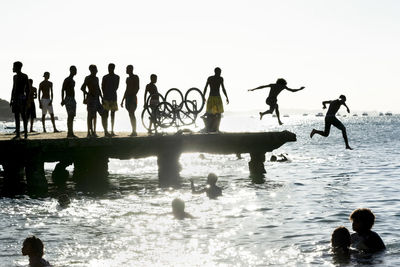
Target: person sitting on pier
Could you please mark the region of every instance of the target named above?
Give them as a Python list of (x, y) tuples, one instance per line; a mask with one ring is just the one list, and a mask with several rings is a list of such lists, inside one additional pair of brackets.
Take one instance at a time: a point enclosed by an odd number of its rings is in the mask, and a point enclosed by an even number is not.
[(67, 137), (70, 138), (78, 138), (74, 135), (73, 128), (73, 124), (74, 118), (76, 115), (76, 107), (75, 92), (74, 87), (75, 89), (75, 83), (74, 79), (73, 79), (77, 72), (77, 70), (75, 66), (71, 66), (70, 69), (70, 74), (64, 81), (62, 87), (62, 99), (61, 106), (65, 105), (68, 117), (67, 118), (67, 124), (68, 132)]
[(159, 103), (159, 98), (157, 86), (155, 85), (157, 81), (157, 75), (153, 74), (151, 74), (150, 78), (151, 82), (150, 83), (146, 85), (144, 97), (144, 108), (147, 108), (147, 99), (148, 95), (151, 96), (150, 103), (150, 107), (152, 110), (152, 114), (150, 120), (150, 126), (148, 132), (148, 133), (152, 133), (152, 126), (154, 126), (154, 130), (156, 134), (157, 132), (157, 128), (155, 114), (155, 110), (157, 106)]
[(375, 220), (375, 216), (370, 209), (362, 208), (353, 211), (350, 216), (350, 220), (352, 221), (352, 227), (355, 232), (351, 236), (351, 246), (356, 249), (370, 253), (375, 252), (381, 251), (386, 249), (385, 244), (377, 233), (371, 230)]
[(102, 78), (102, 82), (103, 102), (103, 106), (106, 112), (105, 111), (107, 121), (108, 119), (109, 112), (111, 112), (111, 135), (115, 137), (114, 128), (115, 117), (115, 113), (118, 109), (117, 98), (117, 90), (119, 86), (120, 77), (114, 73), (115, 68), (115, 64), (111, 63), (108, 65), (108, 69), (109, 73)]
[(279, 107), (277, 103), (277, 98), (280, 93), (285, 89), (292, 92), (303, 90), (306, 87), (302, 87), (298, 89), (291, 89), (287, 87), (287, 83), (285, 79), (279, 78), (275, 84), (271, 84), (257, 87), (253, 89), (249, 89), (248, 91), (252, 91), (260, 89), (269, 87), (270, 91), (268, 96), (266, 100), (266, 104), (270, 106), (270, 109), (264, 112), (260, 112), (260, 120), (262, 119), (265, 114), (271, 114), (275, 111), (278, 121), (279, 125), (283, 124), (280, 119)]
[(221, 70), (218, 66), (214, 70), (215, 75), (208, 77), (204, 90), (203, 94), (205, 97), (207, 90), (208, 86), (210, 86), (210, 91), (209, 96), (207, 100), (206, 113), (203, 117), (205, 124), (205, 132), (219, 132), (219, 128), (222, 114), (224, 112), (223, 103), (220, 94), (220, 86), (226, 98), (226, 103), (229, 104), (229, 100), (224, 85), (224, 81), (222, 76), (221, 78)]
[(186, 218), (193, 219), (194, 217), (190, 214), (186, 212), (185, 211), (185, 205), (184, 201), (178, 198), (175, 198), (172, 202), (172, 212), (175, 219), (177, 219), (181, 220)]
[(323, 109), (326, 109), (326, 104), (329, 104), (329, 108), (326, 114), (325, 119), (325, 127), (324, 131), (313, 129), (310, 134), (310, 138), (311, 138), (315, 135), (313, 134), (318, 134), (325, 137), (328, 137), (330, 132), (331, 124), (342, 131), (342, 135), (344, 139), (346, 147), (346, 149), (352, 150), (352, 149), (349, 145), (345, 126), (336, 118), (336, 114), (342, 105), (346, 107), (348, 113), (350, 113), (350, 111), (348, 107), (345, 102), (346, 102), (346, 97), (343, 95), (339, 95), (339, 99), (327, 101), (323, 101), (322, 103), (323, 105)]
[(13, 63), (13, 72), (16, 73), (13, 77), (13, 86), (11, 96), (10, 105), (14, 114), (15, 118), (16, 131), (16, 135), (13, 139), (20, 140), (20, 117), (22, 117), (24, 129), (24, 137), (26, 140), (28, 131), (27, 130), (26, 105), (27, 98), (29, 94), (29, 89), (30, 91), (29, 85), (28, 76), (21, 71), (23, 64), (18, 61)]
[(135, 113), (137, 106), (137, 94), (139, 90), (139, 79), (138, 75), (133, 74), (133, 69), (135, 68), (131, 65), (128, 65), (126, 69), (126, 74), (127, 72), (128, 76), (126, 80), (126, 90), (123, 97), (121, 104), (122, 108), (124, 104), (124, 101), (126, 101), (126, 108), (129, 114), (132, 130), (132, 134), (131, 132), (130, 136), (137, 136), (136, 125), (136, 120)]
[[(107, 138), (112, 136), (108, 133), (107, 126), (107, 121), (106, 112), (100, 102), (99, 97), (102, 98), (102, 95), (99, 84), (99, 80), (96, 75), (98, 71), (96, 65), (89, 65), (90, 75), (85, 77), (84, 84), (80, 87), (84, 95), (84, 101), (87, 105), (88, 116), (87, 117), (87, 124), (88, 130), (87, 137), (98, 137), (96, 133), (96, 122), (97, 118), (96, 113), (97, 111), (99, 113), (102, 119), (102, 123), (104, 131), (104, 134)], [(89, 89), (86, 92), (86, 86)]]
[(218, 179), (217, 175), (213, 173), (210, 173), (207, 178), (207, 185), (203, 188), (199, 190), (196, 190), (192, 179), (190, 180), (191, 184), (191, 189), (193, 194), (201, 194), (205, 192), (207, 196), (211, 199), (215, 199), (220, 196), (222, 196), (222, 188), (217, 186), (216, 183)]
[[(36, 108), (34, 99), (38, 98), (37, 97), (37, 88), (33, 87), (33, 80), (31, 79), (29, 79), (29, 83), (30, 89), (29, 94), (27, 100), (27, 108), (26, 112), (27, 120), (30, 120), (30, 131), (31, 133), (34, 132), (33, 127), (34, 120), (36, 119)], [(29, 121), (26, 122), (29, 123)]]
[(46, 132), (45, 121), (45, 117), (47, 113), (49, 113), (51, 118), (51, 120), (53, 127), (54, 133), (55, 133), (59, 132), (56, 127), (52, 103), (53, 101), (53, 86), (52, 82), (49, 81), (50, 76), (50, 72), (45, 72), (43, 76), (44, 80), (39, 84), (39, 88), (38, 97), (40, 106), (39, 106), (42, 110), (42, 118), (43, 132)]
[(42, 258), (44, 253), (44, 247), (42, 241), (38, 238), (34, 236), (30, 236), (24, 240), (22, 250), (22, 255), (30, 257), (29, 258), (29, 266), (34, 267), (40, 267), (51, 266), (50, 263)]

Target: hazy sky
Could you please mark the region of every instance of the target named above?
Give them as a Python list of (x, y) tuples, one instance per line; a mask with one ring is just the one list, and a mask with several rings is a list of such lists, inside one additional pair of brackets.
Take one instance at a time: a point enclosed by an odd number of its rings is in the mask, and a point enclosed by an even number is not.
[[(82, 96), (79, 90), (85, 76), (89, 74), (88, 65), (97, 64), (100, 78), (106, 74), (108, 62), (116, 63), (116, 73), (121, 76), (119, 102), (125, 89), (125, 65), (132, 64), (140, 78), (139, 107), (143, 104), (143, 92), (151, 73), (158, 74), (158, 90), (165, 93), (169, 88), (176, 87), (184, 91), (191, 87), (204, 88), (206, 80), (217, 66), (222, 67), (222, 73), (231, 103), (225, 107), (227, 111), (265, 109), (266, 90), (248, 93), (246, 89), (274, 82), (281, 77), (285, 78), (291, 88), (306, 86), (305, 90), (297, 93), (283, 92), (278, 99), (281, 109), (320, 109), (322, 100), (336, 99), (340, 94), (346, 94), (350, 109), (359, 111), (370, 110), (399, 112), (400, 42), (400, 1), (339, 0), (331, 1), (312, 0), (297, 1), (281, 0), (271, 1), (265, 0), (255, 1), (213, 0), (191, 1), (187, 0), (107, 1), (94, 1), (18, 0), (20, 1), (0, 1), (0, 80), (1, 86), (0, 97), (9, 100), (12, 86), (12, 63), (17, 60), (24, 62), (23, 72), (33, 78), (35, 87), (40, 82), (44, 71), (49, 71), (54, 84), (56, 109), (65, 112), (59, 105), (61, 97), (61, 86), (71, 64), (77, 65), (76, 88), (79, 104)], [(86, 106), (78, 105), (78, 111), (84, 111)]]

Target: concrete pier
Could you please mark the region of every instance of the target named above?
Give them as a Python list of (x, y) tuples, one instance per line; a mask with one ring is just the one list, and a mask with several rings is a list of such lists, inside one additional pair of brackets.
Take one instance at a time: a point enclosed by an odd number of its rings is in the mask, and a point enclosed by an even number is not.
[(86, 133), (77, 133), (82, 138), (72, 139), (67, 139), (65, 133), (47, 134), (38, 134), (29, 136), (27, 140), (11, 140), (11, 135), (0, 135), (0, 163), (3, 167), (4, 186), (6, 190), (20, 190), (25, 176), (26, 185), (29, 191), (47, 192), (47, 183), (44, 173), (44, 162), (58, 162), (52, 176), (55, 183), (64, 183), (69, 176), (65, 169), (68, 165), (74, 164), (73, 179), (78, 182), (91, 183), (106, 179), (108, 175), (108, 158), (122, 159), (142, 158), (152, 156), (157, 156), (158, 169), (160, 185), (165, 186), (179, 184), (180, 170), (185, 167), (179, 164), (180, 154), (195, 152), (217, 154), (236, 154), (250, 153), (251, 159), (249, 163), (249, 170), (251, 175), (261, 175), (266, 172), (264, 166), (266, 152), (270, 152), (288, 142), (296, 142), (296, 135), (287, 131), (280, 132), (234, 133), (215, 133), (209, 134), (195, 133), (151, 135), (140, 135), (136, 137), (129, 137), (123, 134), (113, 138), (83, 138)]

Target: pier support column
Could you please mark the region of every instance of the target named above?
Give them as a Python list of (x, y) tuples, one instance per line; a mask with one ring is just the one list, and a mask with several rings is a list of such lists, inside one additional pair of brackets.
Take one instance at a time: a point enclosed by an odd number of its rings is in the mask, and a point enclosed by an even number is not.
[(248, 162), (249, 167), (250, 175), (254, 176), (258, 176), (262, 175), (266, 173), (266, 171), (264, 167), (265, 157), (265, 153), (263, 152), (252, 152), (251, 154), (250, 152), (251, 159), (249, 163)]
[(108, 169), (108, 163), (109, 161), (107, 157), (98, 153), (80, 153), (74, 160), (74, 167), (73, 178), (76, 182), (78, 187), (86, 191), (95, 191), (100, 188), (103, 189), (104, 185), (108, 185), (108, 181), (107, 179), (109, 174)]
[(158, 173), (160, 186), (165, 187), (170, 186), (179, 185), (180, 181), (180, 172), (182, 168), (179, 162), (180, 154), (182, 154), (178, 151), (165, 151), (158, 153), (157, 165), (158, 163)]
[(9, 196), (13, 196), (17, 194), (22, 194), (25, 192), (24, 173), (24, 167), (22, 163), (15, 159), (11, 159), (11, 160), (4, 162), (2, 162), (3, 169), (3, 173), (4, 181), (2, 190), (1, 195)]
[(45, 176), (44, 167), (44, 162), (41, 158), (40, 155), (36, 155), (38, 156), (32, 157), (26, 162), (25, 172), (26, 176), (27, 186), (28, 193), (33, 194), (38, 194), (40, 195), (47, 194), (48, 188), (48, 184)]

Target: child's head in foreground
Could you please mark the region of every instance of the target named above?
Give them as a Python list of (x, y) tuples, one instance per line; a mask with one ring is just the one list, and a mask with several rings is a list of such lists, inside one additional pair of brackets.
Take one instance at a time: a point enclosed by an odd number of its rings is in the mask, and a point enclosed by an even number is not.
[(346, 249), (350, 247), (351, 241), (350, 233), (346, 227), (340, 226), (341, 227), (337, 227), (332, 234), (331, 240), (331, 244), (333, 248), (342, 248)]

